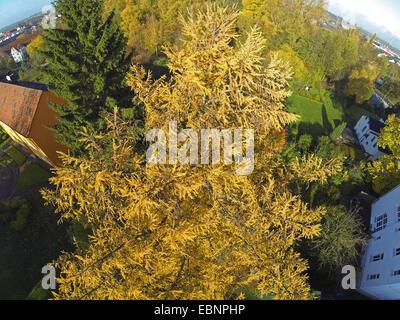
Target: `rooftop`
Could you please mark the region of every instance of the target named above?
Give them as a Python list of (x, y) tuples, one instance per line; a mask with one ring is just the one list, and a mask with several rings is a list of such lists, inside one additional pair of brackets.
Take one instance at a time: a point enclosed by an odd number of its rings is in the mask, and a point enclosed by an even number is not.
[(371, 130), (379, 134), (382, 128), (383, 129), (385, 126), (385, 124), (377, 120), (370, 117), (369, 118), (369, 122), (370, 130)]
[(17, 132), (24, 136), (28, 136), (31, 128), (34, 117), (43, 91), (47, 91), (47, 86), (42, 84), (28, 83), (20, 83), (16, 84), (0, 82), (0, 120)]

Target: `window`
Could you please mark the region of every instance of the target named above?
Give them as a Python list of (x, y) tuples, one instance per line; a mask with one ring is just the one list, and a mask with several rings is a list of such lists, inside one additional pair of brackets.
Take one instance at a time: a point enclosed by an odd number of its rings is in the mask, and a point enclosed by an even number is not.
[(398, 207), (397, 208), (397, 222), (400, 223), (400, 206)]
[(375, 274), (371, 275), (368, 275), (367, 279), (370, 280), (372, 280), (379, 279), (380, 275), (381, 274)]
[(392, 274), (394, 276), (400, 276), (400, 269), (396, 270), (394, 270)]
[(376, 232), (384, 229), (385, 227), (386, 229), (387, 221), (387, 215), (386, 213), (382, 215), (375, 218), (375, 228), (374, 232)]
[(394, 256), (400, 256), (400, 248), (395, 248), (394, 251)]
[(372, 256), (371, 256), (370, 260), (371, 262), (375, 262), (378, 261), (383, 260), (384, 256), (384, 253), (380, 254)]
[(377, 143), (374, 143), (373, 148), (376, 148), (377, 147)]
[(368, 126), (365, 126), (362, 130), (363, 134), (364, 133)]

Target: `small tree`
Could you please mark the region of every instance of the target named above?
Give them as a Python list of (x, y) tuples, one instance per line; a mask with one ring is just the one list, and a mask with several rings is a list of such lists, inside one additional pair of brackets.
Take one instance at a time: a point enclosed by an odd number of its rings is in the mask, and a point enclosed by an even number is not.
[(318, 268), (325, 271), (330, 274), (339, 268), (349, 264), (357, 265), (357, 259), (359, 255), (360, 248), (365, 244), (368, 238), (365, 232), (361, 217), (358, 215), (357, 211), (347, 212), (346, 208), (342, 206), (330, 206), (326, 208), (326, 213), (322, 220), (322, 229), (320, 235), (309, 242), (309, 253), (317, 262)]

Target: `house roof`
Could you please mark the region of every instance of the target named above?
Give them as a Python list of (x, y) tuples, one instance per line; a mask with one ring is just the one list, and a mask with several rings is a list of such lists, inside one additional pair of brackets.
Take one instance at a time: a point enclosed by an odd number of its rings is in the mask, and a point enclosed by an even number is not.
[(369, 118), (369, 124), (370, 130), (371, 130), (379, 134), (382, 128), (383, 129), (385, 126), (385, 124), (377, 120), (370, 117)]
[(43, 91), (43, 87), (40, 89), (31, 87), (26, 85), (6, 83), (0, 82), (0, 120), (17, 132), (26, 137), (28, 136), (31, 128), (34, 117)]

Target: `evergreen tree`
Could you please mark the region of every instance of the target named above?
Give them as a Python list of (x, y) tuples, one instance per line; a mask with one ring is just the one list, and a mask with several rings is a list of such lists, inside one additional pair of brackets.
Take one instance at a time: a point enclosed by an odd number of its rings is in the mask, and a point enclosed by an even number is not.
[(91, 131), (98, 130), (102, 125), (100, 114), (102, 110), (112, 110), (115, 106), (126, 107), (130, 105), (132, 97), (128, 88), (125, 83), (125, 76), (129, 68), (131, 57), (125, 54), (126, 39), (119, 27), (119, 23), (112, 12), (107, 17), (103, 19), (103, 0), (57, 0), (55, 4), (57, 12), (62, 16), (61, 27), (45, 30), (42, 35), (45, 49), (40, 50), (39, 53), (50, 65), (42, 71), (47, 82), (56, 86), (55, 93), (69, 101), (67, 105), (51, 105), (59, 114), (61, 124), (54, 127), (59, 141), (69, 147), (74, 153), (79, 154), (83, 149), (80, 139), (80, 133), (83, 127), (87, 127)]

